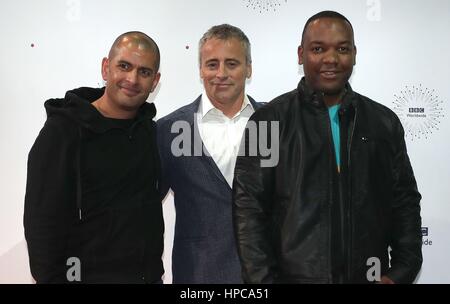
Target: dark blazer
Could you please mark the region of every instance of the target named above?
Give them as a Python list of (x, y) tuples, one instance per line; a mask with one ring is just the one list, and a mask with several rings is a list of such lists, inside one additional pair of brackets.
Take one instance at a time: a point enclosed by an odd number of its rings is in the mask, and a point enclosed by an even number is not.
[[(241, 268), (238, 256), (232, 221), (232, 194), (231, 189), (213, 159), (203, 152), (201, 156), (194, 156), (194, 149), (195, 143), (204, 149), (199, 132), (195, 115), (199, 107), (201, 95), (195, 101), (158, 120), (157, 127), (158, 147), (161, 159), (162, 173), (159, 187), (162, 196), (166, 196), (170, 187), (174, 194), (176, 217), (175, 232), (172, 256), (172, 265), (173, 283), (242, 283)], [(188, 155), (174, 156), (171, 150), (172, 140), (179, 148), (181, 135), (187, 140), (181, 146)], [(183, 121), (182, 125), (190, 132), (182, 132), (177, 128), (171, 133), (173, 122)], [(256, 111), (261, 105), (249, 97), (251, 103)], [(185, 143), (191, 139), (191, 145)]]

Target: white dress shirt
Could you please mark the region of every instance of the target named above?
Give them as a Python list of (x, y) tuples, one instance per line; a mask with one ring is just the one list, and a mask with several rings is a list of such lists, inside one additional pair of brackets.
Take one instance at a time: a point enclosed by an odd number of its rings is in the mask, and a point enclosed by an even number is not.
[(232, 118), (228, 118), (220, 109), (215, 108), (205, 92), (202, 95), (201, 100), (197, 114), (197, 121), (200, 135), (204, 145), (228, 183), (231, 188), (234, 175), (234, 169), (238, 152), (245, 127), (250, 116), (254, 113), (254, 109), (246, 94), (241, 108)]

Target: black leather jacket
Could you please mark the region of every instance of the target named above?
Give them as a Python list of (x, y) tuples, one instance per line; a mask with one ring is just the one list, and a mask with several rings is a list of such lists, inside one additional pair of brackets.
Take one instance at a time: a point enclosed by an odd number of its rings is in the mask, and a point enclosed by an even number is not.
[[(403, 128), (397, 116), (388, 108), (352, 91), (349, 84), (340, 109), (341, 171), (337, 173), (329, 116), (321, 96), (312, 92), (307, 88), (303, 79), (295, 90), (280, 96), (253, 114), (249, 121), (279, 121), (279, 163), (273, 167), (262, 167), (260, 153), (255, 156), (238, 156), (233, 187), (233, 210), (234, 224), (243, 271), (243, 280), (248, 283), (369, 283), (367, 273), (374, 275), (378, 264), (381, 275), (386, 275), (396, 283), (408, 283), (413, 282), (422, 264), (420, 203), (421, 199), (406, 150)], [(246, 132), (244, 142), (248, 152), (250, 132)], [(391, 247), (390, 258), (388, 252)]]

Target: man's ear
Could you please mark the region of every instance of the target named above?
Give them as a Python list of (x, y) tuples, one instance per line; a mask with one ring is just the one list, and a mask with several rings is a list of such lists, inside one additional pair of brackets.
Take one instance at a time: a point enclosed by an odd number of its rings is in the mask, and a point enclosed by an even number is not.
[(298, 64), (301, 65), (303, 64), (303, 58), (304, 50), (301, 44), (298, 48)]
[(355, 45), (354, 47), (354, 52), (353, 61), (353, 65), (356, 65), (356, 59), (357, 49)]
[(202, 80), (203, 80), (204, 76), (203, 78), (204, 74), (203, 76), (202, 61), (200, 57), (199, 64), (199, 75)]
[(249, 79), (251, 77), (252, 73), (252, 64), (247, 64), (247, 72), (246, 77)]
[(158, 72), (155, 76), (155, 77), (152, 84), (151, 92), (153, 92), (157, 86), (159, 82), (161, 74)]
[(104, 57), (102, 61), (102, 65), (101, 69), (102, 77), (104, 81), (107, 81), (108, 75), (109, 66), (109, 62), (108, 58)]

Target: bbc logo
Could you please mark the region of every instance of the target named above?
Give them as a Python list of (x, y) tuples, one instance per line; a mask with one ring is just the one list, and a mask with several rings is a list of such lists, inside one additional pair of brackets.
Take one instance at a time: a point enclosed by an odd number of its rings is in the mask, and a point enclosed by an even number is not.
[(423, 227), (421, 228), (422, 234), (422, 236), (428, 236), (428, 227)]
[(424, 108), (409, 108), (409, 113), (424, 113)]

